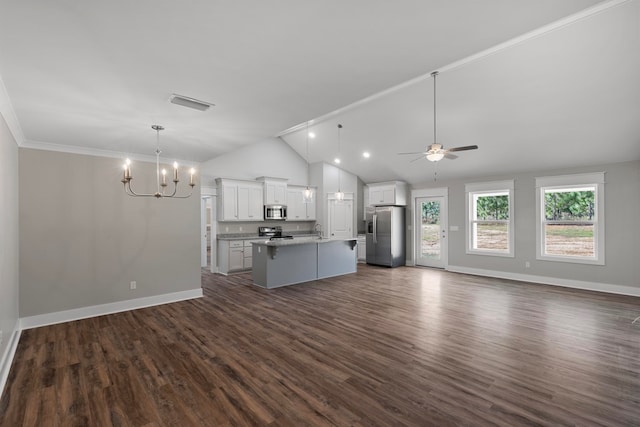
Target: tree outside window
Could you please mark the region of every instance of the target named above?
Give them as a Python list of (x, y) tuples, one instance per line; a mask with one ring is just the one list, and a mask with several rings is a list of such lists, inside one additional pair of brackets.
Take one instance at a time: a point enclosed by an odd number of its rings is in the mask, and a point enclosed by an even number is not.
[(544, 189), (544, 255), (578, 257), (584, 257), (591, 258), (595, 257), (595, 245), (594, 234), (595, 218), (596, 186), (582, 188)]
[(507, 256), (514, 257), (513, 242), (513, 222), (512, 211), (513, 181), (501, 181), (497, 182), (467, 184), (466, 189), (468, 196), (468, 236), (467, 253), (488, 255)]
[(604, 265), (604, 172), (543, 177), (536, 178), (536, 203), (538, 214), (537, 237), (537, 259), (551, 261), (582, 263)]

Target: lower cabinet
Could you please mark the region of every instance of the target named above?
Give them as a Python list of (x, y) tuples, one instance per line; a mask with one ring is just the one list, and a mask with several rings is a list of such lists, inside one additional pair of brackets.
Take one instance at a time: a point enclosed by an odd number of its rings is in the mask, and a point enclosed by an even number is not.
[(357, 258), (358, 262), (366, 262), (366, 236), (361, 235), (357, 235)]
[[(227, 271), (235, 271), (244, 269), (244, 248), (242, 245), (243, 241), (231, 241), (229, 247), (228, 251), (229, 255), (228, 267)], [(238, 244), (241, 246), (236, 246)]]
[(252, 242), (259, 241), (263, 241), (266, 239), (239, 240), (218, 240), (218, 269), (221, 274), (227, 274), (235, 272), (250, 270), (252, 269)]

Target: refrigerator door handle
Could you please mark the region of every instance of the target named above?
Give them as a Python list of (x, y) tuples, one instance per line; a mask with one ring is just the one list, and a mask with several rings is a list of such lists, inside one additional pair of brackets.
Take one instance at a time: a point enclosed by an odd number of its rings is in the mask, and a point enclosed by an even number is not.
[(377, 216), (375, 213), (373, 216), (373, 242), (376, 243), (377, 243)]

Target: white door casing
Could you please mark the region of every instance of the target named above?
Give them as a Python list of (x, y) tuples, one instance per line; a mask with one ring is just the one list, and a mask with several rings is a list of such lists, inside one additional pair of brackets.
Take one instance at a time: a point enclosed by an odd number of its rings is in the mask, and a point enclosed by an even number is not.
[[(448, 242), (449, 238), (448, 221), (448, 189), (444, 188), (434, 189), (416, 190), (412, 191), (413, 211), (413, 257), (415, 265), (439, 268), (448, 268)], [(422, 208), (424, 203), (428, 204), (425, 210), (429, 214), (427, 220), (423, 222)]]
[(353, 198), (345, 194), (345, 200), (339, 201), (332, 197), (330, 197), (328, 201), (329, 224), (329, 237), (338, 239), (341, 238), (353, 238)]

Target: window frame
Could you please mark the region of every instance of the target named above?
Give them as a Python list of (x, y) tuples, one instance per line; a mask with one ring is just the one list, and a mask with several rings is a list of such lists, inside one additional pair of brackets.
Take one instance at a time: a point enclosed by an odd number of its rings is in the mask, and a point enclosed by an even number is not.
[[(600, 265), (605, 265), (605, 202), (605, 172), (600, 172), (556, 176), (536, 177), (536, 259), (545, 261)], [(565, 190), (569, 189), (582, 190), (587, 187), (595, 188), (594, 201), (595, 199), (594, 217), (592, 221), (582, 221), (593, 223), (594, 256), (590, 257), (566, 255), (550, 255), (545, 253), (545, 225), (550, 222), (546, 220), (545, 214), (544, 195), (547, 190)]]
[[(515, 258), (515, 222), (514, 201), (514, 180), (504, 180), (502, 181), (496, 181), (465, 184), (466, 202), (466, 253), (474, 255), (483, 255)], [(489, 222), (493, 223), (497, 222), (507, 224), (507, 238), (508, 250), (477, 249), (473, 247), (473, 225), (482, 222)], [(497, 193), (506, 193), (508, 200), (509, 220), (477, 220), (474, 216), (474, 196), (481, 195), (494, 195)]]

